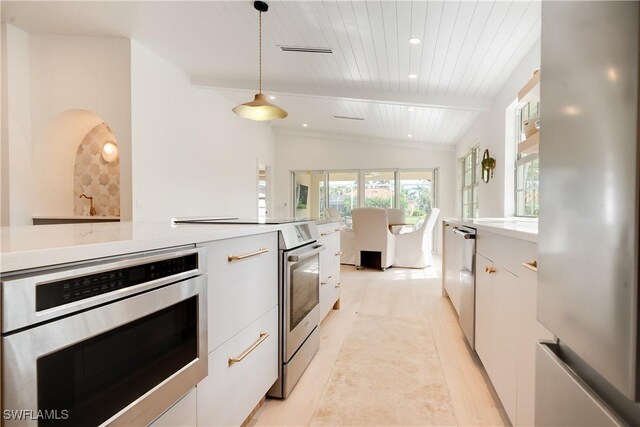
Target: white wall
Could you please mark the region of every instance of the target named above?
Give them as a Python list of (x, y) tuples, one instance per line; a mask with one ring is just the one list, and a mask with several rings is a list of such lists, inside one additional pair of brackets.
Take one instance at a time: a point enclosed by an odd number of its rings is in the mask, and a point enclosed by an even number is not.
[[(70, 110), (84, 110), (94, 113), (111, 128), (118, 144), (121, 170), (121, 217), (126, 220), (131, 218), (131, 121), (130, 98), (130, 40), (121, 38), (64, 36), (44, 34), (30, 34), (31, 101), (32, 123), (34, 143), (34, 174), (36, 194), (32, 209), (35, 215), (73, 215), (73, 167), (76, 150), (83, 137), (91, 128), (87, 129), (78, 140), (70, 138), (61, 142), (44, 131), (57, 114)], [(48, 167), (43, 167), (42, 157), (48, 158)]]
[(401, 168), (438, 168), (437, 185), (437, 204), (441, 211), (441, 218), (453, 216), (455, 212), (455, 154), (453, 146), (443, 146), (427, 145), (423, 148), (400, 146), (394, 141), (370, 141), (344, 136), (298, 133), (276, 130), (276, 150), (277, 168), (275, 176), (275, 216), (291, 216), (291, 171), (300, 170), (378, 169)]
[(8, 190), (2, 192), (3, 213), (8, 211), (9, 219), (3, 218), (3, 225), (30, 224), (32, 215), (74, 215), (73, 173), (76, 150), (85, 134), (94, 126), (104, 120), (112, 129), (119, 147), (121, 174), (121, 215), (123, 219), (131, 219), (131, 123), (130, 100), (130, 40), (121, 38), (83, 37), (42, 34), (30, 34), (6, 24), (6, 36), (3, 40), (3, 58), (6, 62), (2, 96), (3, 116), (3, 162), (9, 165), (2, 170), (2, 179), (9, 181)]
[(238, 118), (231, 110), (235, 105), (216, 91), (194, 87), (185, 73), (139, 43), (132, 41), (132, 98), (133, 180), (134, 220), (168, 220), (175, 216), (224, 215), (257, 216), (257, 173), (258, 163), (274, 167), (273, 135), (270, 124)]
[[(470, 148), (479, 142), (481, 156), (485, 149), (489, 149), (491, 157), (495, 158), (497, 163), (493, 179), (488, 183), (480, 182), (478, 195), (479, 199), (479, 217), (493, 217), (514, 216), (514, 170), (515, 154), (512, 130), (507, 131), (506, 126), (513, 126), (511, 116), (508, 123), (506, 110), (517, 97), (517, 93), (531, 77), (534, 70), (540, 68), (540, 40), (538, 39), (531, 48), (500, 90), (494, 101), (492, 110), (481, 114), (474, 122), (456, 146), (456, 158), (460, 159)], [(456, 198), (455, 203), (457, 216), (461, 216), (461, 189), (462, 183), (461, 164), (457, 161), (456, 170)]]
[(31, 182), (32, 133), (30, 109), (30, 75), (29, 52), (29, 38), (28, 34), (12, 26), (2, 24), (2, 59), (3, 63), (2, 84), (2, 166), (2, 179), (3, 183), (2, 200), (2, 225), (22, 225), (31, 223), (30, 212), (30, 197), (32, 189)]

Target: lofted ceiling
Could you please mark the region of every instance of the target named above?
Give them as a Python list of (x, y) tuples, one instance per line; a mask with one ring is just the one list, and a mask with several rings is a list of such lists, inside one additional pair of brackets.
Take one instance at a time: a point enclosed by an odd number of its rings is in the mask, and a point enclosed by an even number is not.
[[(540, 35), (540, 1), (409, 1), (271, 1), (269, 12), (263, 15), (263, 85), (265, 92), (277, 96), (277, 103), (291, 113), (288, 119), (273, 122), (276, 127), (301, 129), (303, 122), (316, 131), (454, 145), (481, 111), (487, 110), (504, 82)], [(117, 36), (133, 38), (181, 68), (192, 77), (194, 84), (220, 89), (235, 102), (247, 101), (257, 89), (258, 65), (258, 17), (251, 1), (100, 2), (22, 2), (2, 1), (2, 19), (30, 32), (79, 35)], [(331, 48), (331, 54), (283, 52), (280, 45)], [(364, 121), (334, 119), (334, 115), (363, 117)], [(409, 43), (410, 38), (420, 38), (418, 45)]]

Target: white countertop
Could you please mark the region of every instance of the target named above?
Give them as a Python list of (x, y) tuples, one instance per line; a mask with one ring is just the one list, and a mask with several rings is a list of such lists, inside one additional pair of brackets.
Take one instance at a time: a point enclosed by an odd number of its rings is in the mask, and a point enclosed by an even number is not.
[(507, 236), (537, 243), (538, 231), (538, 221), (534, 218), (483, 218), (473, 219), (445, 218), (443, 221), (454, 224), (458, 224)]
[(82, 215), (34, 215), (31, 219), (45, 219), (68, 220), (85, 220), (87, 221), (99, 219), (103, 220), (107, 219), (110, 220), (120, 220), (120, 216), (100, 216), (96, 215), (92, 216)]
[(0, 273), (8, 272), (124, 254), (163, 248), (263, 233), (279, 230), (279, 225), (251, 225), (219, 224), (213, 225), (185, 224), (173, 225), (168, 221), (162, 222), (113, 222), (0, 227)]

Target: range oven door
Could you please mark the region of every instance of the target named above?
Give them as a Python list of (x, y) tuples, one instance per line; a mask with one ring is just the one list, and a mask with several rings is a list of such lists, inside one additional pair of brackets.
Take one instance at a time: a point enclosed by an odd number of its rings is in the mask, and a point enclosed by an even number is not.
[(285, 354), (282, 361), (288, 362), (296, 351), (319, 323), (320, 319), (319, 298), (319, 284), (320, 280), (319, 267), (319, 254), (325, 247), (321, 245), (309, 245), (286, 253), (286, 267), (284, 281), (284, 325), (285, 329), (282, 334), (286, 336)]
[(25, 330), (19, 330), (2, 338), (4, 395), (3, 401), (4, 425), (47, 425), (61, 421), (76, 425), (147, 425), (207, 375), (207, 339), (206, 274), (175, 283)]

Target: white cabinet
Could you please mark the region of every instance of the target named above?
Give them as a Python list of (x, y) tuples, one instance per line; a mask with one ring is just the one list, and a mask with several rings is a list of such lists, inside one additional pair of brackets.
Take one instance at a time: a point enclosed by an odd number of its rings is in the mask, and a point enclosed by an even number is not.
[[(267, 233), (206, 243), (201, 245), (207, 248), (208, 295), (208, 376), (197, 385), (197, 422), (198, 426), (241, 425), (277, 379), (279, 366), (278, 355), (278, 318), (279, 314), (278, 299), (278, 232)], [(242, 359), (236, 361), (229, 358)]]
[(521, 318), (528, 319), (520, 325), (518, 348), (517, 421), (518, 426), (533, 426), (535, 413), (535, 354), (538, 340), (554, 340), (553, 335), (536, 320), (537, 290), (537, 273), (520, 265), (516, 272), (519, 277), (518, 298), (522, 303), (519, 308)]
[(197, 402), (196, 389), (194, 388), (153, 422), (150, 426), (153, 427), (195, 427), (197, 424), (197, 418), (196, 414), (197, 408)]
[(460, 239), (454, 234), (453, 230), (454, 226), (445, 222), (443, 226), (444, 245), (443, 248), (443, 280), (444, 289), (458, 315), (460, 311), (461, 293), (460, 273), (461, 269), (460, 261)]
[(536, 245), (530, 242), (496, 235), (480, 229), (477, 239), (478, 243), (476, 257), (476, 350), (512, 424), (518, 426), (534, 426), (535, 390), (535, 350), (537, 340), (554, 338), (536, 321), (536, 306), (537, 284), (536, 273), (524, 267), (523, 263), (535, 260), (536, 254)]
[(340, 224), (336, 222), (317, 225), (320, 236), (319, 242), (326, 248), (320, 254), (320, 302), (321, 318), (325, 318), (339, 300), (341, 283), (340, 278), (340, 258), (341, 254), (340, 241)]
[[(197, 387), (197, 414), (199, 426), (237, 426), (242, 424), (278, 377), (278, 308), (274, 307), (271, 311), (262, 316), (209, 355), (209, 375)], [(229, 358), (242, 359), (234, 362)]]
[(485, 368), (488, 374), (493, 370), (492, 361), (492, 332), (493, 314), (492, 310), (493, 292), (493, 278), (485, 269), (494, 266), (492, 262), (483, 256), (477, 253), (476, 256), (476, 302), (475, 313), (476, 317), (475, 322), (475, 349)]
[(278, 304), (278, 232), (268, 233), (206, 243), (201, 246), (207, 247), (208, 299), (208, 339), (209, 351), (212, 351), (245, 327)]

